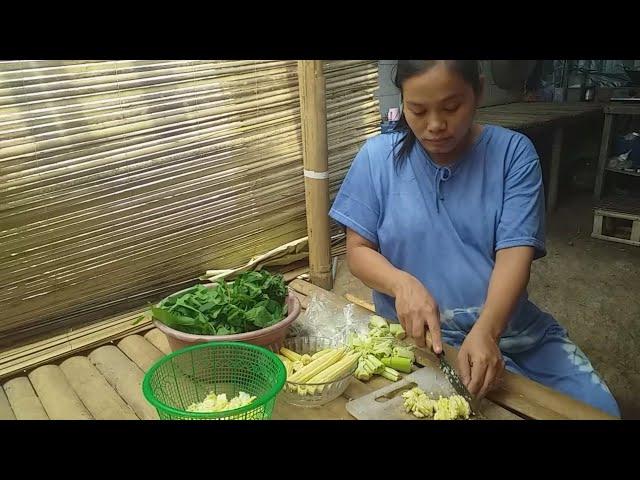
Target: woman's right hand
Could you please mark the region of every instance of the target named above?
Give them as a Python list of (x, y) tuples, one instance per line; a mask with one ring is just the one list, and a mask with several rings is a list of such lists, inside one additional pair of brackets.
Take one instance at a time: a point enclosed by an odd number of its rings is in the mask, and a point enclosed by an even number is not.
[(418, 347), (424, 347), (426, 343), (426, 329), (431, 332), (433, 351), (438, 354), (442, 351), (439, 310), (436, 302), (423, 284), (418, 279), (403, 271), (393, 290), (395, 298), (396, 311), (400, 322), (408, 336), (412, 337)]

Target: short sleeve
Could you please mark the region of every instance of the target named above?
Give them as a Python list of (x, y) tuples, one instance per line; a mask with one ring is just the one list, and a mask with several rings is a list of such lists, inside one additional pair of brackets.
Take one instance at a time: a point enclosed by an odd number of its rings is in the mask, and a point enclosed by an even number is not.
[(540, 162), (534, 147), (528, 139), (524, 138), (516, 153), (516, 157), (508, 169), (505, 180), (502, 212), (499, 221), (496, 236), (496, 251), (501, 249), (519, 246), (531, 246), (535, 248), (534, 258), (540, 258), (546, 255), (545, 238), (545, 215), (544, 192)]
[(346, 176), (329, 212), (330, 217), (340, 224), (351, 229), (368, 240), (378, 245), (377, 227), (380, 214), (380, 206), (372, 176), (369, 152), (366, 143), (357, 154)]

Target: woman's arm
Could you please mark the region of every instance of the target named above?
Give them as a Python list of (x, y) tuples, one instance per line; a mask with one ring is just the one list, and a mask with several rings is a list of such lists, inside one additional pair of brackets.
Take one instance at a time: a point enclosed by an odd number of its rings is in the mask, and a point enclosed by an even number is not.
[(506, 327), (509, 319), (519, 299), (526, 289), (530, 276), (531, 265), (534, 257), (534, 248), (525, 246), (501, 249), (496, 252), (496, 260), (489, 285), (487, 298), (481, 314), (474, 327), (486, 331), (497, 341)]
[(496, 230), (495, 251), (495, 261), (482, 313), (465, 339), (458, 354), (458, 370), (471, 393), (483, 396), (497, 381), (504, 370), (504, 362), (498, 345), (499, 339), (527, 285), (533, 259), (542, 257), (546, 253), (544, 238), (544, 193), (540, 163), (533, 143), (526, 136), (516, 135), (505, 174), (502, 210)]
[(408, 335), (412, 337), (418, 346), (425, 346), (425, 330), (427, 326), (431, 332), (434, 352), (440, 353), (442, 348), (438, 305), (421, 282), (408, 273), (394, 267), (382, 254), (377, 251), (377, 246), (354, 231), (347, 228), (347, 260), (350, 271), (366, 285), (375, 290), (395, 298), (398, 318)]
[(531, 266), (534, 256), (534, 247), (522, 246), (497, 250), (496, 261), (490, 280), (486, 302), (477, 321), (463, 343), (458, 354), (458, 367), (463, 381), (471, 393), (482, 397), (493, 387), (504, 371), (504, 361), (498, 345), (499, 340), (519, 299), (525, 290), (529, 280)]

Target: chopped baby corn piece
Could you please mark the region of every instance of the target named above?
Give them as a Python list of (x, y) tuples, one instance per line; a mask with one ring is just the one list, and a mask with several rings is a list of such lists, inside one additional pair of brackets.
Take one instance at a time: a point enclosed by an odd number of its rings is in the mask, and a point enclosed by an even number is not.
[(299, 354), (288, 349), (284, 347), (280, 347), (280, 354), (281, 354), (290, 360), (294, 362), (298, 361), (302, 361), (302, 355)]
[(435, 420), (441, 420), (468, 419), (470, 414), (470, 407), (467, 401), (461, 395), (454, 395), (447, 397), (440, 396), (438, 400), (430, 399), (423, 390), (416, 386), (415, 388), (403, 393), (404, 403), (405, 410), (418, 418), (432, 418)]
[(398, 324), (393, 323), (389, 325), (389, 330), (391, 335), (400, 340), (405, 338), (406, 334), (406, 333), (402, 326)]
[(398, 371), (405, 373), (411, 373), (412, 369), (412, 363), (410, 359), (405, 357), (395, 356), (389, 357), (383, 357), (381, 360), (384, 365)]
[(293, 372), (293, 362), (292, 362), (287, 358), (279, 354), (278, 355), (278, 356), (283, 363), (285, 367), (287, 375), (287, 377), (291, 375)]
[(345, 348), (341, 348), (320, 357), (306, 365), (298, 371), (293, 374), (289, 379), (289, 381), (297, 383), (304, 383), (314, 376), (335, 363), (343, 357), (345, 352)]
[(319, 373), (310, 379), (309, 383), (313, 384), (333, 382), (347, 375), (356, 365), (360, 354), (356, 352), (357, 353), (348, 354), (337, 362)]
[(217, 394), (212, 390), (202, 402), (194, 403), (187, 407), (187, 411), (192, 412), (217, 412), (235, 409), (245, 405), (247, 405), (254, 401), (256, 397), (242, 391), (235, 397), (230, 400), (227, 399), (227, 395), (225, 393)]
[(334, 350), (333, 348), (328, 348), (321, 350), (313, 354), (311, 357), (314, 360), (319, 357)]
[(304, 367), (304, 364), (300, 361), (294, 361), (296, 362), (292, 362), (292, 373), (295, 373)]
[[(321, 394), (325, 388), (323, 384), (330, 383), (345, 377), (355, 369), (362, 354), (344, 347), (339, 348), (326, 348), (310, 356), (306, 354), (302, 355), (287, 349), (279, 353), (285, 358), (284, 363), (288, 362), (291, 366), (291, 372), (287, 376), (287, 391), (300, 395), (310, 395)], [(379, 369), (385, 366), (373, 356), (371, 361)], [(301, 360), (292, 362), (289, 358), (297, 358), (296, 354)], [(309, 362), (304, 365), (304, 361)]]

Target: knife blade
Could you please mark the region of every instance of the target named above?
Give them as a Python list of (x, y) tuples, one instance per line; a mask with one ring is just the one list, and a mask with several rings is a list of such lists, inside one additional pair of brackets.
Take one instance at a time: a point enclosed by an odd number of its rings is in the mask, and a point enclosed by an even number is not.
[(439, 360), (439, 365), (441, 370), (444, 374), (457, 393), (463, 397), (469, 404), (472, 415), (481, 418), (486, 418), (480, 412), (476, 401), (462, 382), (454, 369), (446, 359), (444, 352), (436, 355)]
[(474, 398), (470, 393), (461, 380), (455, 370), (446, 359), (444, 351), (437, 355), (433, 349), (433, 344), (430, 332), (426, 331), (426, 343), (430, 350), (435, 354), (439, 361), (439, 365), (440, 369), (444, 374), (449, 382), (457, 393), (463, 397), (469, 404), (472, 415), (483, 419), (487, 418), (479, 411), (478, 404)]

